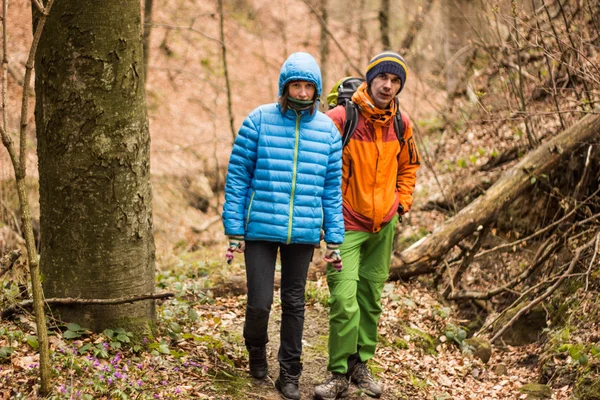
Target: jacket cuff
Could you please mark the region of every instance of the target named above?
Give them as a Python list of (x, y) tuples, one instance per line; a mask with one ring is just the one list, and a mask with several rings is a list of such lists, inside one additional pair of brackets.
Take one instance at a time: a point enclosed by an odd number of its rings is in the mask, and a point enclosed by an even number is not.
[(329, 249), (334, 250), (339, 248), (340, 244), (336, 243), (327, 243), (327, 249)]

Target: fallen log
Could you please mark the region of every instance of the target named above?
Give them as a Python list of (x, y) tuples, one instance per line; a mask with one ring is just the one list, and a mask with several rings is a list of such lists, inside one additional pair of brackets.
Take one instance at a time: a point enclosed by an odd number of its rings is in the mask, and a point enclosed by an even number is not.
[(600, 114), (589, 114), (567, 129), (531, 151), (509, 170), (505, 171), (498, 181), (487, 190), (485, 194), (479, 197), (432, 233), (417, 242), (393, 259), (390, 271), (390, 281), (434, 272), (438, 263), (454, 246), (474, 232), (480, 225), (484, 225), (497, 218), (498, 214), (509, 205), (532, 184), (533, 179), (547, 173), (558, 166), (561, 161), (569, 159), (574, 152), (581, 146), (596, 143), (600, 140)]

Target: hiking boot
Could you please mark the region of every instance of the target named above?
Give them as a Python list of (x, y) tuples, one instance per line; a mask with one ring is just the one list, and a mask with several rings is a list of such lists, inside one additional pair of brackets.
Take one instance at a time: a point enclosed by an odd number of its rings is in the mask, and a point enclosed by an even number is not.
[(294, 365), (288, 370), (280, 367), (280, 374), (275, 383), (275, 387), (281, 394), (284, 399), (289, 400), (300, 400), (299, 384), (299, 380), (301, 373), (302, 369), (301, 365), (299, 366)]
[(366, 394), (371, 397), (378, 398), (381, 396), (382, 392), (381, 386), (376, 382), (374, 378), (366, 364), (362, 362), (358, 362), (347, 372), (351, 382), (353, 382)]
[(347, 397), (348, 393), (348, 382), (344, 374), (336, 373), (334, 371), (328, 381), (315, 387), (315, 398), (322, 400), (331, 400), (343, 398)]
[(253, 377), (257, 379), (261, 379), (265, 378), (268, 372), (268, 366), (266, 354), (266, 347), (264, 346), (257, 347), (251, 346), (247, 347), (249, 354), (249, 366), (250, 372)]

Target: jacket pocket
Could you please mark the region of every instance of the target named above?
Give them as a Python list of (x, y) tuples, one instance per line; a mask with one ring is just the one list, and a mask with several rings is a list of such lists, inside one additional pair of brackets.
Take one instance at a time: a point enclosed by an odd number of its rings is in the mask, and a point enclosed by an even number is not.
[(250, 221), (250, 218), (253, 201), (255, 195), (255, 191), (253, 191), (251, 196), (247, 211), (245, 228), (246, 230)]

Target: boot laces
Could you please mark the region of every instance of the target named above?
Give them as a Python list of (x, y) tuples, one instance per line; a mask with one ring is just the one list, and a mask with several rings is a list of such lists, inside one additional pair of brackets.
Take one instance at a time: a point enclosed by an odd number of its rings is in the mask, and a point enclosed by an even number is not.
[(284, 369), (281, 370), (282, 383), (286, 384), (290, 383), (296, 386), (298, 386), (299, 385), (300, 373), (299, 373), (295, 375), (291, 373)]
[(357, 381), (360, 382), (364, 382), (366, 381), (370, 383), (374, 383), (375, 381), (366, 364), (364, 363), (357, 363), (354, 367), (352, 378)]
[(249, 357), (253, 364), (257, 365), (258, 366), (266, 365), (266, 348), (264, 347), (248, 347)]

